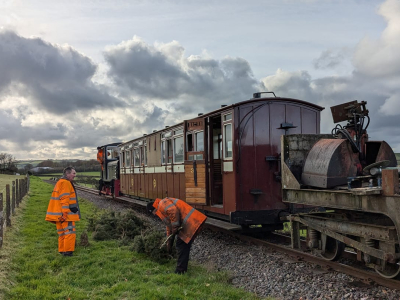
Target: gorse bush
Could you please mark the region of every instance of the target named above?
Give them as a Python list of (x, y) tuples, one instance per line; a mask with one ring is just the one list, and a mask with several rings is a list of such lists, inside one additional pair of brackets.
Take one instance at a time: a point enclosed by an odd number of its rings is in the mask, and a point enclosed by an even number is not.
[(126, 211), (128, 212), (118, 213), (120, 212), (105, 211), (99, 214), (96, 214), (88, 218), (88, 223), (87, 230), (92, 233), (92, 238), (97, 241), (112, 240), (132, 240), (144, 230), (149, 226), (141, 219), (131, 210)]
[(172, 252), (168, 253), (166, 245), (165, 245), (160, 249), (161, 245), (162, 245), (166, 238), (165, 234), (157, 230), (150, 229), (135, 237), (133, 243), (132, 250), (138, 253), (143, 253), (153, 260), (159, 263), (166, 263), (170, 259), (176, 257), (176, 251), (175, 247), (172, 247)]

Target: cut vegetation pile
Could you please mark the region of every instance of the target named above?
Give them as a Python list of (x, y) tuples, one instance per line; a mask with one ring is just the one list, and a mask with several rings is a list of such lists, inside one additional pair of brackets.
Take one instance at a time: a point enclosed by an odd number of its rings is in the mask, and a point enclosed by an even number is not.
[[(126, 212), (116, 212), (104, 211), (88, 218), (88, 224), (87, 229), (91, 234), (92, 238), (97, 241), (118, 240), (121, 245), (127, 245), (132, 244), (132, 250), (138, 253), (143, 253), (150, 257), (151, 259), (160, 263), (164, 263), (169, 259), (174, 258), (176, 254), (176, 250), (173, 246), (172, 253), (168, 253), (165, 246), (160, 248), (166, 238), (164, 233), (152, 228), (150, 225), (137, 216), (133, 210), (129, 210)], [(82, 240), (80, 244), (84, 244)]]
[(172, 247), (172, 252), (168, 254), (166, 246), (160, 247), (166, 238), (164, 234), (157, 230), (152, 230), (150, 229), (140, 235), (137, 235), (134, 239), (132, 250), (138, 253), (144, 253), (152, 259), (160, 263), (165, 263), (168, 259), (176, 257), (176, 252), (175, 247)]

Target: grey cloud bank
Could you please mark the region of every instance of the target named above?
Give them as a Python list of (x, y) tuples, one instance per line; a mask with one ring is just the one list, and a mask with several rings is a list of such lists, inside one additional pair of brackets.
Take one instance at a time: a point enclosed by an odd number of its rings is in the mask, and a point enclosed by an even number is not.
[[(128, 140), (187, 118), (195, 117), (198, 112), (207, 112), (218, 108), (222, 104), (230, 104), (251, 98), (253, 91), (274, 91), (277, 96), (298, 98), (326, 107), (322, 120), (322, 132), (329, 132), (333, 126), (329, 106), (356, 99), (367, 101), (371, 117), (369, 132), (372, 140), (386, 140), (400, 153), (400, 129), (398, 122), (400, 111), (400, 0), (387, 0), (380, 5), (377, 11), (387, 25), (378, 37), (362, 37), (347, 47), (324, 48), (309, 62), (317, 70), (323, 70), (327, 75), (315, 77), (312, 70), (290, 69), (285, 65), (273, 74), (265, 74), (263, 78), (256, 78), (253, 70), (255, 66), (250, 63), (252, 53), (247, 57), (230, 56), (234, 49), (226, 48), (224, 57), (218, 58), (205, 50), (197, 55), (188, 52), (189, 46), (172, 39), (166, 43), (157, 42), (150, 43), (132, 33), (132, 38), (110, 44), (102, 49), (102, 60), (97, 62), (79, 51), (79, 46), (59, 45), (43, 38), (27, 38), (8, 28), (0, 31), (0, 151), (12, 154), (19, 159), (32, 158), (95, 158), (95, 147), (101, 144)], [(337, 70), (349, 68), (353, 71), (338, 75)], [(232, 37), (239, 44), (243, 36)], [(295, 58), (297, 49), (292, 49)], [(311, 5), (304, 1), (303, 6)]]

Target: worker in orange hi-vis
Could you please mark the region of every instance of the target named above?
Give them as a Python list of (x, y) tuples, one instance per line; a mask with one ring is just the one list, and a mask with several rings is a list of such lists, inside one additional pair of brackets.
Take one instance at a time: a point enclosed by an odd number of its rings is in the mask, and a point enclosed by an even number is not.
[(76, 175), (76, 170), (72, 167), (68, 167), (64, 169), (62, 178), (59, 179), (55, 186), (50, 199), (45, 220), (55, 224), (57, 229), (58, 237), (58, 249), (59, 253), (65, 256), (72, 256), (75, 249), (76, 234), (75, 225), (75, 221), (79, 221), (81, 216), (80, 213), (78, 199), (75, 188), (73, 184), (73, 181)]
[(206, 216), (182, 200), (173, 198), (166, 198), (162, 199), (156, 199), (154, 203), (149, 203), (147, 206), (148, 211), (159, 217), (167, 227), (166, 228), (168, 237), (173, 236), (172, 238), (168, 238), (167, 243), (167, 248), (170, 253), (174, 240), (174, 235), (177, 235), (176, 243), (176, 247), (178, 254), (177, 264), (175, 272), (177, 274), (183, 274), (187, 272), (188, 265), (191, 245), (207, 218)]
[(101, 165), (101, 166), (102, 171), (104, 167), (103, 166), (103, 149), (99, 147), (98, 146), (97, 160)]

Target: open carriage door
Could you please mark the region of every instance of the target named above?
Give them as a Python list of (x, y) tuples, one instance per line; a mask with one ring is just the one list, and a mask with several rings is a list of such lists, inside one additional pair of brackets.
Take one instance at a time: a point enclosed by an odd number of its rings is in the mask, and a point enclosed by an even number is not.
[(196, 118), (185, 122), (185, 142), (186, 146), (185, 163), (185, 186), (186, 202), (192, 204), (203, 205), (207, 205), (207, 174), (206, 170), (207, 154), (207, 145), (208, 137), (207, 139), (206, 120), (203, 118)]

